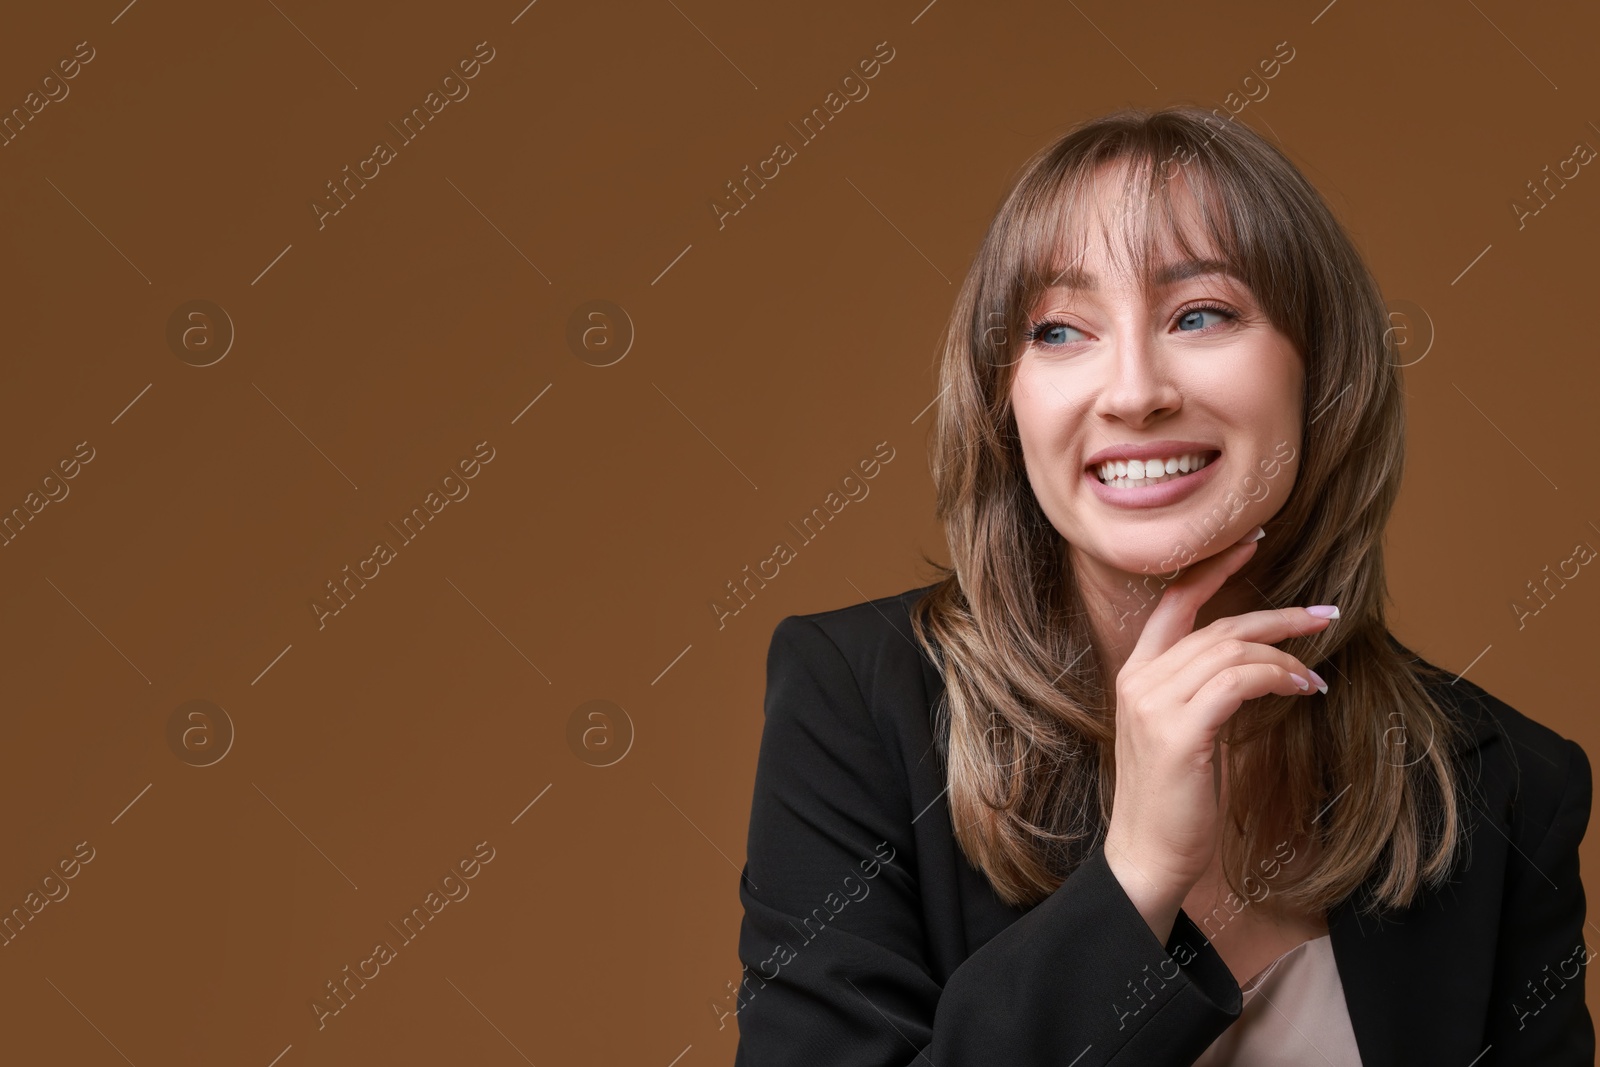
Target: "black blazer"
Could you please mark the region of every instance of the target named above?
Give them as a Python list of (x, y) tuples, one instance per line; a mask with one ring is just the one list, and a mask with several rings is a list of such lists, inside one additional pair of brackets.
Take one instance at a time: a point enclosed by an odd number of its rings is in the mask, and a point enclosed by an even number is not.
[[(743, 981), (718, 1014), (739, 1027), (736, 1067), (977, 1067), (1187, 1066), (1240, 1014), (1242, 992), (1194, 920), (1181, 911), (1168, 944), (1161, 945), (1095, 849), (1052, 895), (1030, 909), (1006, 906), (954, 839), (930, 713), (944, 683), (913, 640), (908, 611), (925, 587), (841, 609), (782, 619), (774, 629), (767, 661), (765, 711), (740, 895), (744, 911), (737, 941)], [(1594, 1064), (1594, 1030), (1584, 997), (1585, 905), (1577, 851), (1591, 815), (1591, 769), (1584, 750), (1460, 678), (1440, 691), (1467, 722), (1474, 738), (1463, 767), (1477, 782), (1467, 809), (1471, 864), (1446, 887), (1382, 922), (1356, 912), (1354, 896), (1329, 914), (1331, 942), (1364, 1067)]]

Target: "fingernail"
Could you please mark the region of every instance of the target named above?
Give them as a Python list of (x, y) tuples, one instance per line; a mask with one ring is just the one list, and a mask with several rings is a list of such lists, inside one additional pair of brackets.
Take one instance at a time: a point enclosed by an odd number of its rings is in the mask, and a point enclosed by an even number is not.
[(1262, 526), (1258, 526), (1237, 543), (1241, 545), (1251, 543), (1259, 540), (1265, 536), (1264, 529)]
[(1297, 674), (1291, 673), (1291, 677), (1297, 686), (1303, 691), (1309, 690), (1310, 684), (1307, 679)]
[(1310, 677), (1318, 689), (1320, 693), (1325, 694), (1328, 692), (1328, 685), (1316, 672), (1308, 669)]
[(1314, 605), (1306, 608), (1307, 613), (1317, 617), (1331, 619), (1340, 617), (1340, 613), (1339, 608), (1335, 605)]

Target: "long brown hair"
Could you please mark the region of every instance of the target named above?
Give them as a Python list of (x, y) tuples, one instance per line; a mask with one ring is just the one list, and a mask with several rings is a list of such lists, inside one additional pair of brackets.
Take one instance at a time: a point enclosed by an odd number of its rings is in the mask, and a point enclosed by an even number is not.
[(1278, 646), (1328, 676), (1328, 694), (1249, 699), (1226, 726), (1230, 819), (1220, 842), (1223, 877), (1240, 894), (1290, 834), (1316, 844), (1317, 863), (1271, 885), (1281, 903), (1324, 913), (1374, 876), (1367, 907), (1400, 906), (1446, 877), (1464, 844), (1452, 750), (1464, 734), (1428, 690), (1441, 673), (1403, 651), (1387, 634), (1382, 534), (1401, 482), (1405, 411), (1385, 303), (1361, 256), (1320, 195), (1276, 147), (1243, 124), (1186, 105), (1154, 111), (1129, 108), (1080, 124), (1027, 160), (982, 241), (955, 303), (943, 341), (931, 465), (952, 566), (927, 559), (941, 579), (913, 608), (913, 629), (946, 681), (936, 720), (954, 830), (962, 850), (1008, 904), (1032, 904), (1049, 895), (1103, 836), (1113, 801), (1115, 723), (1086, 607), (1061, 536), (1047, 520), (1030, 488), (1008, 394), (1035, 301), (1087, 237), (1069, 221), (1104, 163), (1124, 164), (1128, 200), (1123, 239), (1137, 276), (1150, 283), (1157, 235), (1167, 233), (1192, 257), (1192, 243), (1174, 219), (1171, 190), (1185, 181), (1214, 248), (1305, 358), (1304, 424), (1293, 485), (1251, 561), (1263, 607), (1338, 603), (1342, 617), (1318, 634), (1288, 639)]

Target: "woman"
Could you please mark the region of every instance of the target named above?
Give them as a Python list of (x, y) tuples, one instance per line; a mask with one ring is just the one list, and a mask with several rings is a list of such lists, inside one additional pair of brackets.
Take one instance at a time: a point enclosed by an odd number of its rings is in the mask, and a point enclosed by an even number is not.
[(1595, 1035), (1584, 999), (1585, 905), (1576, 852), (1590, 816), (1591, 768), (1581, 747), (1411, 653), (1387, 632), (1381, 537), (1400, 483), (1404, 440), (1400, 381), (1379, 289), (1326, 204), (1281, 152), (1242, 125), (1184, 107), (1119, 113), (1079, 126), (1030, 160), (991, 225), (958, 297), (944, 345), (932, 466), (952, 560), (936, 584), (854, 606), (781, 620), (774, 633), (741, 899), (738, 1064), (748, 1067), (1207, 1065), (1593, 1064)]

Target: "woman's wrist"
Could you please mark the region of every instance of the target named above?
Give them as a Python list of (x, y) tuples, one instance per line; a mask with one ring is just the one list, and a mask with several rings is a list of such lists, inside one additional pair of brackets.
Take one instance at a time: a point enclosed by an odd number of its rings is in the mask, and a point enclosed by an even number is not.
[(1183, 894), (1174, 892), (1161, 884), (1158, 875), (1148, 874), (1109, 835), (1104, 842), (1107, 865), (1132, 903), (1163, 946), (1169, 939), (1182, 903)]

